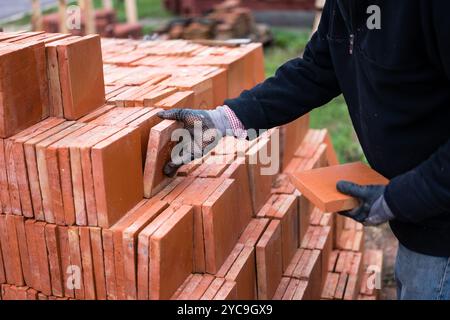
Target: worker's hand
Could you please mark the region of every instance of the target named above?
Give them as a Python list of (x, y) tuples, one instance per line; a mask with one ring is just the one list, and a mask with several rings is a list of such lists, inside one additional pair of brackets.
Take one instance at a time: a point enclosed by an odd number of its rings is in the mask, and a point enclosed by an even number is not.
[(367, 226), (377, 226), (387, 222), (395, 218), (392, 212), (385, 201), (384, 196), (385, 186), (379, 185), (373, 185), (363, 186), (347, 181), (339, 181), (337, 184), (337, 189), (342, 193), (357, 198), (360, 202), (360, 206), (350, 211), (341, 212), (340, 214), (344, 216), (349, 217)]
[(232, 134), (233, 130), (231, 126), (228, 114), (231, 110), (228, 107), (224, 106), (211, 110), (176, 109), (159, 112), (158, 116), (164, 119), (181, 121), (184, 125), (184, 128), (189, 132), (190, 138), (188, 142), (191, 145), (184, 145), (184, 150), (188, 150), (186, 154), (181, 155), (176, 159), (172, 158), (164, 167), (164, 174), (172, 178), (178, 169), (184, 164), (201, 157), (215, 147), (223, 136)]

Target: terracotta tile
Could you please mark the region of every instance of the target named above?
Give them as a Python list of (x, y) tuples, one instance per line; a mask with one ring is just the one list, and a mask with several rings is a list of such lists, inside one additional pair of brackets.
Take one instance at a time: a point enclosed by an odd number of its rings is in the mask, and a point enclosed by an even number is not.
[[(36, 161), (38, 172), (38, 176), (42, 199), (42, 204), (45, 220), (50, 223), (55, 223), (56, 221), (55, 216), (53, 210), (53, 205), (51, 195), (50, 182), (47, 163), (46, 158), (46, 148), (53, 143), (59, 140), (72, 133), (80, 127), (78, 124), (74, 124), (67, 127), (55, 134), (48, 136), (44, 139), (36, 143), (35, 146)], [(29, 143), (32, 139), (27, 141), (27, 145)], [(45, 133), (48, 133), (52, 130), (50, 130)]]
[(314, 300), (311, 298), (310, 289), (311, 285), (310, 282), (304, 280), (300, 280), (292, 297), (292, 300)]
[(177, 209), (174, 205), (165, 210), (160, 214), (149, 224), (139, 233), (138, 240), (138, 255), (137, 259), (138, 267), (137, 276), (138, 298), (140, 300), (148, 300), (150, 297), (150, 290), (151, 282), (150, 284), (151, 260), (151, 237), (156, 231), (160, 227), (172, 216)]
[[(204, 273), (206, 269), (205, 262), (205, 245), (204, 236), (203, 211), (202, 206), (215, 191), (222, 185), (222, 189), (226, 186), (225, 179), (221, 178), (204, 178), (200, 179), (196, 179), (181, 193), (173, 200), (170, 194), (163, 199), (174, 205), (192, 205), (194, 208), (194, 271), (200, 273)], [(230, 190), (234, 190), (233, 186)]]
[(335, 269), (336, 263), (339, 256), (339, 252), (338, 250), (334, 250), (330, 253), (329, 257), (329, 261), (328, 268), (327, 270), (330, 272), (333, 272)]
[(237, 243), (239, 244), (236, 244), (232, 251), (226, 259), (225, 261), (217, 272), (215, 277), (225, 277), (231, 268), (242, 251), (244, 247), (245, 246), (241, 243)]
[(149, 139), (144, 174), (144, 194), (146, 198), (149, 198), (160, 190), (171, 181), (165, 176), (163, 172), (164, 165), (170, 160), (172, 149), (176, 144), (176, 142), (171, 141), (171, 136), (173, 131), (182, 127), (178, 122), (168, 120), (164, 120), (151, 129)]
[(213, 300), (239, 300), (238, 287), (237, 282), (227, 280), (218, 291)]
[(95, 120), (101, 116), (116, 108), (116, 106), (114, 105), (104, 105), (91, 112), (84, 116), (79, 119), (78, 118), (78, 122), (87, 123), (89, 123)]
[(152, 128), (163, 120), (157, 116), (157, 113), (163, 110), (158, 108), (152, 110), (129, 123), (126, 125), (133, 127), (138, 127), (140, 131), (141, 139), (142, 159), (142, 163), (145, 164), (147, 154), (147, 150), (150, 132)]
[[(85, 299), (84, 275), (82, 271), (83, 264), (82, 263), (82, 256), (80, 246), (80, 237), (79, 233), (80, 227), (68, 227), (68, 237), (69, 243), (70, 259), (72, 268), (72, 272), (71, 274), (75, 280), (73, 286), (75, 294), (75, 298), (81, 300)], [(80, 277), (80, 279), (77, 279), (78, 274)]]
[(90, 236), (90, 232), (89, 228), (85, 227), (79, 227), (80, 249), (82, 259), (83, 275), (85, 293), (85, 300), (96, 300), (95, 282), (94, 271), (94, 266), (92, 254), (92, 249)]
[(339, 276), (339, 278), (338, 282), (334, 296), (334, 298), (338, 300), (342, 300), (344, 298), (345, 288), (346, 288), (349, 275), (345, 273), (341, 273)]
[(193, 274), (190, 280), (186, 285), (183, 290), (178, 297), (177, 300), (187, 300), (188, 298), (193, 292), (200, 283), (202, 281), (203, 277), (201, 274)]
[[(20, 255), (20, 261), (25, 285), (32, 286), (33, 282), (30, 263), (29, 254), (27, 243), (27, 240), (25, 228), (25, 221), (23, 217), (18, 216), (14, 216), (14, 222), (16, 231), (17, 239)], [(6, 281), (4, 272), (3, 267), (3, 261), (1, 256), (0, 258), (0, 284)], [(0, 254), (1, 255), (1, 250)]]
[(64, 291), (64, 295), (71, 298), (75, 298), (75, 293), (72, 287), (70, 286), (72, 278), (71, 259), (69, 240), (69, 228), (64, 226), (58, 226), (57, 230), (60, 258), (62, 277)]
[(45, 235), (45, 229), (46, 223), (42, 222), (36, 222), (34, 225), (34, 235), (35, 237), (39, 269), (39, 275), (41, 287), (41, 292), (48, 296), (52, 295), (52, 291), (50, 271), (49, 266), (49, 259), (47, 251)]
[(348, 275), (348, 278), (343, 299), (346, 300), (356, 300), (357, 298), (359, 286), (358, 287), (359, 281), (358, 276), (354, 275)]
[(22, 210), (23, 215), (30, 218), (34, 217), (33, 206), (32, 208), (31, 192), (28, 180), (28, 172), (25, 157), (23, 144), (28, 140), (45, 132), (64, 122), (64, 119), (48, 118), (10, 138), (14, 141), (13, 148), (14, 166), (16, 170), (16, 176)]
[[(40, 292), (41, 289), (40, 277), (39, 264), (39, 260), (37, 246), (34, 229), (35, 220), (25, 220), (25, 228), (29, 258), (30, 263), (31, 281), (32, 279), (31, 286)], [(5, 271), (9, 271), (7, 269), (6, 260), (5, 261)], [(0, 228), (1, 226), (1, 216), (0, 218)]]
[(98, 300), (106, 300), (107, 297), (106, 290), (104, 258), (102, 240), (101, 229), (99, 228), (90, 227), (89, 229), (91, 245), (92, 256), (93, 270), (95, 286), (96, 298)]
[(267, 227), (270, 221), (269, 219), (258, 219), (258, 223), (245, 243), (244, 243), (246, 246), (255, 247), (257, 243), (263, 234)]
[(64, 118), (71, 120), (76, 120), (103, 105), (105, 101), (104, 80), (103, 76), (102, 59), (100, 43), (100, 39), (98, 35), (92, 35), (63, 43), (57, 46), (62, 99), (64, 111)]
[(243, 245), (244, 245), (248, 243), (249, 239), (252, 235), (254, 230), (259, 226), (260, 221), (259, 220), (261, 219), (254, 218), (249, 222), (244, 230), (241, 234), (237, 242)]
[(26, 162), (31, 195), (32, 199), (33, 208), (35, 219), (43, 221), (45, 218), (42, 199), (42, 194), (40, 184), (40, 180), (37, 162), (36, 152), (35, 145), (40, 142), (59, 133), (61, 131), (73, 125), (73, 122), (63, 122), (55, 127), (29, 139), (25, 142), (23, 146), (25, 155)]
[(177, 299), (186, 287), (190, 282), (194, 274), (190, 274), (185, 280), (182, 285), (181, 284), (175, 292), (170, 299), (171, 300), (177, 300)]
[(107, 229), (102, 229), (102, 235), (104, 255), (105, 275), (106, 286), (107, 298), (109, 300), (117, 300), (116, 280), (116, 276), (114, 256), (114, 251), (113, 234), (111, 230)]
[(28, 288), (26, 292), (27, 296), (27, 300), (37, 300), (38, 298), (38, 293), (35, 289), (29, 288)]
[[(193, 209), (189, 206), (182, 206), (152, 235), (150, 247), (150, 299), (168, 299), (173, 294), (177, 287), (181, 284), (188, 274), (192, 273), (193, 269), (192, 259), (193, 255), (193, 245), (192, 241), (193, 229)], [(174, 254), (175, 250), (179, 250), (177, 254)]]
[(123, 248), (123, 252), (125, 284), (125, 288), (127, 299), (133, 300), (137, 299), (137, 262), (138, 236), (140, 232), (168, 207), (168, 203), (160, 201), (153, 204), (149, 202), (139, 207), (136, 212), (134, 221), (127, 226), (123, 231), (123, 240), (122, 244)]
[(304, 139), (308, 131), (309, 127), (309, 115), (305, 115), (290, 123), (281, 127), (282, 132), (282, 136), (281, 143), (283, 151), (282, 160), (282, 165), (283, 169), (285, 169)]
[[(89, 226), (97, 226), (99, 222), (98, 223), (96, 200), (94, 188), (94, 175), (91, 156), (91, 148), (97, 144), (109, 138), (120, 131), (120, 128), (106, 127), (100, 126), (102, 127), (97, 127), (89, 132), (86, 140), (76, 145), (79, 150), (81, 161), (83, 185), (84, 199), (86, 208), (87, 222)], [(78, 139), (84, 140), (82, 136)]]
[(333, 300), (337, 287), (339, 279), (339, 274), (337, 273), (328, 273), (321, 296), (321, 299), (329, 300)]
[(215, 279), (215, 277), (211, 275), (205, 274), (200, 282), (195, 289), (188, 298), (188, 300), (200, 300), (201, 298), (205, 293), (211, 284)]
[(161, 100), (154, 103), (154, 106), (160, 108), (167, 109), (180, 108), (184, 108), (192, 106), (194, 106), (194, 99), (195, 93), (192, 91), (179, 91), (181, 92), (176, 92), (165, 98)]
[(226, 281), (224, 278), (215, 278), (211, 284), (200, 299), (201, 300), (213, 300), (217, 293)]
[(265, 167), (261, 162), (261, 154), (271, 154), (267, 151), (270, 144), (268, 139), (260, 139), (258, 143), (249, 149), (246, 154), (246, 161), (248, 166), (249, 180), (253, 205), (254, 213), (258, 212), (262, 207), (270, 196), (271, 188), (274, 176), (267, 175), (263, 174), (261, 170)]
[(58, 229), (56, 225), (52, 224), (47, 224), (45, 227), (45, 233), (49, 264), (51, 281), (52, 287), (52, 295), (60, 297), (64, 296), (64, 292), (65, 284), (63, 281), (63, 275), (64, 270), (61, 269), (61, 255), (60, 250), (59, 243)]
[(10, 197), (8, 183), (8, 178), (6, 168), (6, 163), (4, 143), (4, 139), (0, 139), (0, 193), (2, 209), (2, 212), (8, 214), (12, 212)]
[[(37, 71), (36, 65), (41, 62), (37, 60), (32, 46), (12, 45), (0, 53), (0, 59), (2, 66), (0, 77), (2, 90), (0, 94), (0, 106), (2, 117), (0, 125), (0, 137), (5, 138), (9, 137), (26, 128), (42, 120), (44, 111), (41, 96), (39, 81), (40, 77)], [(27, 95), (19, 94), (22, 92), (27, 92)], [(20, 111), (16, 106), (21, 106)], [(4, 115), (8, 115), (7, 119)]]
[[(58, 173), (54, 173), (55, 176), (59, 174), (60, 183), (53, 183), (58, 181), (57, 179), (53, 179), (51, 190), (52, 190), (53, 210), (55, 211), (55, 216), (60, 217), (64, 216), (64, 221), (66, 225), (73, 225), (77, 222), (75, 210), (74, 196), (72, 182), (72, 173), (70, 157), (70, 145), (76, 142), (78, 138), (94, 128), (87, 124), (72, 134), (67, 136), (49, 147), (47, 150), (51, 152), (52, 149), (57, 152), (57, 157)], [(49, 171), (55, 170), (55, 167), (50, 164)]]
[[(2, 251), (1, 237), (0, 240), (0, 284), (2, 284), (7, 282), (6, 275), (4, 267), (3, 250)], [(0, 233), (2, 230), (3, 229), (0, 229)], [(1, 295), (0, 298), (1, 300)], [(23, 266), (22, 267), (23, 269)]]
[(259, 300), (271, 300), (281, 279), (283, 274), (282, 263), (282, 242), (281, 225), (280, 221), (273, 220), (269, 225), (256, 246), (257, 279), (258, 297)]
[(15, 165), (14, 166), (13, 147), (13, 141), (7, 139), (4, 143), (5, 158), (6, 164), (6, 168), (8, 180), (8, 185), (10, 197), (12, 213), (16, 215), (22, 215), (18, 185), (17, 181)]
[(294, 256), (290, 262), (288, 266), (284, 272), (284, 276), (288, 277), (292, 277), (297, 265), (301, 259), (304, 252), (304, 249), (299, 249), (295, 252)]
[[(239, 211), (237, 207), (238, 202), (237, 183), (233, 180), (226, 180), (208, 199), (204, 204), (202, 208), (204, 237), (205, 241), (206, 263), (206, 270), (208, 273), (215, 274), (233, 248), (237, 241), (241, 232), (242, 232), (238, 215)], [(234, 204), (234, 208), (229, 206)]]
[(283, 277), (280, 282), (275, 293), (273, 297), (273, 300), (281, 300), (285, 293), (291, 279), (292, 278), (284, 277)]
[[(115, 135), (98, 144), (92, 148), (92, 169), (94, 181), (95, 192), (95, 196), (98, 214), (98, 223), (100, 227), (108, 227), (118, 220), (142, 199), (143, 192), (142, 187), (142, 166), (140, 154), (140, 139), (138, 130), (131, 129), (124, 129)], [(121, 178), (124, 176), (128, 177), (125, 181)]]
[(291, 279), (281, 300), (292, 300), (296, 292), (297, 288), (299, 285), (301, 280), (295, 279)]
[(239, 207), (240, 212), (239, 215), (241, 229), (243, 230), (250, 220), (251, 216), (253, 216), (257, 213), (254, 212), (250, 194), (250, 187), (248, 177), (248, 169), (244, 158), (239, 158), (232, 162), (229, 166), (223, 173), (222, 177), (229, 179), (235, 179), (237, 182), (238, 193), (241, 197)]
[(362, 185), (373, 184), (385, 184), (389, 181), (362, 163), (353, 163), (344, 165), (317, 169), (307, 172), (297, 173), (292, 176), (293, 182), (300, 191), (319, 208), (325, 212), (336, 212), (352, 209), (359, 204), (356, 199), (339, 193), (336, 189), (336, 183), (340, 180), (348, 180)]
[(6, 221), (6, 215), (0, 215), (0, 238), (2, 254), (4, 260), (4, 264), (6, 279), (6, 283), (14, 283), (15, 277), (12, 260), (13, 256), (11, 250), (8, 239), (8, 233)]
[(244, 247), (244, 248), (229, 271), (225, 278), (228, 280), (236, 282), (236, 286), (237, 294), (236, 300), (251, 300), (256, 298), (256, 289), (255, 252), (254, 248), (250, 247)]

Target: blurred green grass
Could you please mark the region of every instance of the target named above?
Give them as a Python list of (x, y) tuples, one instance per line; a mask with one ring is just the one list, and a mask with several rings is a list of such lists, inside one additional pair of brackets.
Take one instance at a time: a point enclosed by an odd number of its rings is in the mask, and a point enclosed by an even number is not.
[[(311, 127), (316, 128), (327, 128), (330, 132), (336, 151), (341, 162), (347, 162), (365, 160), (363, 153), (355, 133), (348, 113), (347, 106), (343, 97), (339, 96), (326, 105), (311, 112)], [(265, 70), (267, 78), (274, 75), (278, 67), (287, 61), (300, 55), (303, 51), (309, 39), (310, 33), (308, 30), (300, 30), (281, 28), (272, 28), (275, 40), (274, 45), (265, 51)]]

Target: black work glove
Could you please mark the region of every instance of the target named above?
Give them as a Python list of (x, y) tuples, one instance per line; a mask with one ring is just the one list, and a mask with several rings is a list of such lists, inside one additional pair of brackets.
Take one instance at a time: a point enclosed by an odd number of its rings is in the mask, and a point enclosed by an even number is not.
[(347, 181), (339, 181), (337, 184), (337, 190), (344, 194), (357, 198), (360, 202), (360, 206), (352, 210), (338, 213), (344, 216), (351, 218), (367, 226), (377, 226), (385, 223), (395, 218), (392, 212), (388, 206), (384, 198), (384, 192), (386, 187), (381, 185), (371, 185), (363, 186)]
[(172, 159), (164, 166), (164, 174), (170, 177), (174, 176), (179, 168), (184, 164), (201, 157), (215, 147), (223, 136), (230, 132), (231, 128), (230, 124), (223, 107), (219, 107), (214, 110), (173, 109), (159, 112), (158, 116), (164, 119), (181, 121), (184, 125), (184, 128), (188, 130), (190, 137), (189, 141), (181, 142), (185, 144), (183, 150), (187, 150), (184, 154), (180, 154), (176, 159)]

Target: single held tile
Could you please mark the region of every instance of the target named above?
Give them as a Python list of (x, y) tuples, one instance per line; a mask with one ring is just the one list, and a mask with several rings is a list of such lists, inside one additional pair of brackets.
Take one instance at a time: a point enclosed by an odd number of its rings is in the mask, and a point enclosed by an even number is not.
[(299, 172), (291, 175), (292, 181), (300, 191), (305, 196), (320, 209), (325, 212), (336, 212), (354, 209), (358, 204), (357, 200), (349, 196), (340, 193), (336, 188), (336, 183), (340, 180), (346, 180), (363, 185), (376, 184), (380, 184), (384, 185), (388, 183), (388, 180), (362, 163), (351, 163), (343, 165), (317, 169), (306, 172)]
[(256, 246), (256, 260), (257, 276), (258, 300), (270, 300), (274, 295), (283, 275), (282, 264), (282, 243), (281, 226), (280, 221), (274, 220), (269, 225)]
[(148, 144), (144, 175), (144, 194), (146, 198), (149, 198), (160, 190), (171, 181), (163, 174), (163, 169), (165, 165), (171, 158), (172, 148), (176, 145), (176, 141), (172, 141), (172, 132), (177, 129), (181, 128), (181, 126), (177, 121), (165, 120), (151, 128)]

